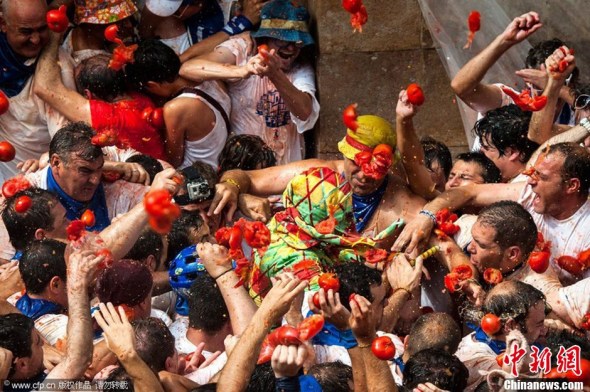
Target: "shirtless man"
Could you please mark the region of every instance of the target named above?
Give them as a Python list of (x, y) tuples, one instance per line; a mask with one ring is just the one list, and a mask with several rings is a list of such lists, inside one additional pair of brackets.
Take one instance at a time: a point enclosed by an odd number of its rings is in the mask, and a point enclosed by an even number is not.
[[(343, 160), (331, 160), (311, 159), (295, 162), (285, 165), (250, 171), (233, 170), (224, 173), (220, 181), (216, 186), (216, 193), (208, 214), (220, 214), (227, 205), (227, 219), (231, 219), (237, 207), (237, 200), (240, 193), (249, 193), (259, 196), (267, 196), (281, 194), (294, 176), (310, 168), (324, 166), (344, 175), (352, 187), (353, 207), (357, 231), (364, 236), (372, 236), (383, 230), (396, 220), (400, 218), (407, 222), (414, 218), (424, 203), (423, 199), (411, 193), (404, 181), (389, 170), (383, 177), (376, 179), (367, 174), (355, 161), (355, 155), (365, 151), (373, 153), (376, 145), (385, 144), (395, 148), (396, 140), (392, 125), (381, 117), (368, 115), (358, 117), (359, 128), (354, 132), (348, 128), (347, 135), (337, 144), (343, 155)], [(381, 246), (386, 246), (394, 240), (389, 236)]]

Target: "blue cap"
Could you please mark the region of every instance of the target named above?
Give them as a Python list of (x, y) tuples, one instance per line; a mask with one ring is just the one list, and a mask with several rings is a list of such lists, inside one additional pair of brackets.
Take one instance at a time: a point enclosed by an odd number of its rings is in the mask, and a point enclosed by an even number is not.
[(295, 4), (297, 0), (274, 0), (265, 4), (261, 11), (261, 23), (259, 29), (251, 34), (254, 38), (263, 37), (267, 37), (290, 42), (300, 42), (305, 46), (315, 43), (308, 29), (309, 13), (303, 5)]

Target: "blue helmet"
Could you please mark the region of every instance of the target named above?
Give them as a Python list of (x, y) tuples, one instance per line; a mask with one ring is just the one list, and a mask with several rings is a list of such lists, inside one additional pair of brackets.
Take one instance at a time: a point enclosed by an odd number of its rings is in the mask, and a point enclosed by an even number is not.
[(169, 278), (172, 289), (180, 296), (185, 299), (188, 299), (189, 295), (189, 290), (192, 284), (198, 275), (205, 273), (207, 273), (205, 268), (198, 256), (195, 244), (184, 249), (171, 261), (169, 269)]

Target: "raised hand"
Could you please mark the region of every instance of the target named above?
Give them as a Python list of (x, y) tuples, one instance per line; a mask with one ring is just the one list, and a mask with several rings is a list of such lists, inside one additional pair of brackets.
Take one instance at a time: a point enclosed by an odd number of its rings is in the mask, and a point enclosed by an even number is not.
[(536, 31), (541, 28), (543, 24), (541, 22), (539, 16), (536, 12), (532, 11), (515, 18), (511, 22), (502, 34), (502, 38), (508, 43), (515, 44), (520, 42), (527, 38)]
[(96, 311), (93, 315), (99, 325), (102, 329), (107, 343), (107, 347), (119, 358), (130, 355), (135, 353), (135, 334), (131, 325), (123, 308), (119, 306), (117, 310), (110, 302), (105, 305), (103, 302), (99, 304), (99, 311)]

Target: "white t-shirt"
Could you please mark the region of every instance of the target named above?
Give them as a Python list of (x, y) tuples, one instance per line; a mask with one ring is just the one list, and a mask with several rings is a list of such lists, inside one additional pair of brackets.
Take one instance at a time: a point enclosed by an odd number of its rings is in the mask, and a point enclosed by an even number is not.
[(455, 354), (459, 359), (467, 368), (469, 372), (469, 376), (468, 378), (466, 392), (474, 391), (479, 384), (484, 381), (489, 371), (500, 369), (496, 361), (496, 354), (487, 344), (478, 341), (474, 339), (475, 333), (471, 333), (463, 338)]
[[(261, 137), (267, 145), (273, 149), (277, 158), (277, 164), (284, 164), (302, 159), (303, 140), (301, 134), (314, 126), (319, 116), (320, 105), (315, 96), (316, 91), (314, 69), (309, 65), (297, 65), (285, 74), (296, 88), (309, 94), (312, 98), (312, 111), (307, 120), (301, 120), (297, 118), (288, 111), (279, 93), (268, 77), (260, 77), (255, 75), (236, 81), (228, 81), (232, 106), (231, 119), (232, 131), (238, 134), (253, 134)], [(249, 33), (246, 32), (231, 38), (218, 46), (228, 49), (236, 58), (236, 66), (244, 66), (255, 53), (255, 48)]]
[[(534, 211), (532, 205), (535, 196), (530, 185), (526, 185), (518, 201), (532, 216), (536, 224), (538, 229), (543, 234), (545, 241), (551, 241), (551, 264), (558, 274), (560, 280), (565, 286), (573, 283), (581, 279), (581, 277), (575, 277), (560, 268), (556, 263), (557, 258), (564, 255), (574, 256), (575, 257), (582, 251), (590, 248), (590, 235), (588, 235), (588, 228), (590, 228), (590, 201), (586, 201), (571, 217), (561, 220), (556, 219), (546, 214), (539, 214)], [(586, 278), (590, 277), (590, 269), (584, 272), (583, 277)]]

